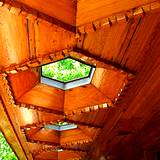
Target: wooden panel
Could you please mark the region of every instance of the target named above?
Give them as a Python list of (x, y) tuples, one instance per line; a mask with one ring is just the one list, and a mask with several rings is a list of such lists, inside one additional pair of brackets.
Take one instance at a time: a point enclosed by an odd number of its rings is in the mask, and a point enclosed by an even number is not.
[(108, 98), (113, 99), (117, 96), (120, 90), (120, 89), (124, 87), (123, 85), (125, 81), (125, 79), (127, 76), (127, 74), (123, 73), (113, 70), (109, 70), (102, 68), (96, 68), (96, 70), (94, 76), (92, 80), (92, 84), (96, 87), (104, 94), (108, 97)]
[(34, 123), (38, 123), (38, 120), (37, 111), (33, 110), (30, 109), (30, 110), (26, 108), (17, 108), (19, 107), (15, 108), (16, 112), (17, 119), (18, 119), (20, 127), (21, 126), (23, 126)]
[(74, 36), (75, 34), (72, 33), (61, 28), (57, 26), (52, 24), (45, 21), (42, 21), (35, 23), (35, 34), (36, 46), (36, 50), (37, 56), (41, 56), (45, 54), (48, 54), (52, 52), (59, 51), (63, 49), (68, 48), (75, 45), (75, 41)]
[(19, 99), (18, 98), (18, 102), (29, 104), (37, 106), (39, 106), (50, 109), (61, 111), (63, 111), (63, 101), (64, 91), (61, 90), (56, 88), (50, 87), (46, 85), (40, 84), (39, 84), (25, 94)]
[(105, 96), (92, 85), (90, 83), (89, 85), (81, 86), (83, 87), (78, 87), (73, 89), (67, 90), (65, 92), (65, 98), (64, 109), (65, 111), (74, 110), (81, 108), (82, 108), (99, 104), (101, 104), (107, 101)]
[(83, 49), (86, 50), (95, 55), (98, 56), (102, 57), (103, 59), (107, 59), (109, 60), (114, 58), (112, 57), (116, 57), (123, 42), (125, 37), (126, 32), (127, 34), (127, 29), (129, 26), (130, 25), (125, 22), (121, 22), (121, 23), (116, 24), (111, 27), (104, 27), (100, 29), (95, 32), (90, 33), (86, 35), (84, 41), (82, 45)]
[(120, 1), (118, 0), (107, 0), (109, 1), (103, 0), (90, 0), (84, 1), (86, 0), (80, 0), (79, 2), (78, 0), (77, 11), (77, 17), (76, 22), (77, 26), (90, 22), (97, 20), (97, 19), (104, 18), (108, 16), (119, 12), (128, 10), (136, 7), (142, 5), (146, 4), (150, 2), (152, 2), (155, 0), (144, 0), (138, 1), (140, 0), (135, 0), (130, 2), (127, 0)]
[(28, 45), (27, 26), (27, 20), (22, 16), (17, 16), (2, 8), (0, 8), (0, 22), (1, 20), (0, 27), (0, 61), (0, 66), (8, 66), (13, 63), (21, 63), (28, 59), (28, 55), (29, 49)]
[(58, 131), (48, 130), (43, 128), (39, 130), (33, 134), (29, 134), (35, 129), (31, 129), (30, 131), (27, 131), (27, 134), (30, 139), (42, 142), (45, 142), (54, 143), (52, 144), (57, 143), (58, 145), (59, 141), (59, 133)]
[(68, 151), (63, 151), (65, 152), (60, 152), (58, 155), (59, 160), (64, 160), (75, 159), (78, 158), (76, 159), (80, 158), (80, 155), (77, 153), (72, 152)]
[(45, 152), (43, 153), (42, 153), (36, 156), (35, 159), (36, 160), (58, 160), (58, 152)]
[(22, 96), (24, 94), (35, 86), (38, 82), (38, 78), (35, 72), (34, 72), (27, 70), (28, 71), (19, 72), (15, 74), (8, 74), (8, 80), (9, 80), (13, 91), (14, 97), (16, 100)]
[(92, 137), (90, 137), (84, 133), (81, 129), (73, 129), (71, 130), (61, 131), (60, 134), (60, 142), (63, 146), (64, 143), (71, 143), (73, 140), (73, 142), (77, 142), (81, 140), (87, 140), (91, 138)]
[(126, 47), (126, 52), (123, 57), (122, 56), (121, 63), (122, 65), (127, 67), (133, 70), (140, 70), (143, 65), (143, 63), (147, 57), (146, 53), (143, 51), (149, 46), (146, 46), (146, 42), (147, 44), (151, 35), (154, 31), (158, 23), (160, 23), (160, 13), (155, 13), (157, 14), (150, 14), (145, 16), (140, 22), (136, 29), (128, 47), (127, 49)]
[(37, 10), (46, 14), (53, 17), (70, 24), (73, 25), (75, 25), (75, 20), (76, 14), (75, 12), (76, 8), (74, 1), (68, 0), (61, 0), (57, 1), (49, 0), (44, 0), (46, 1), (40, 0), (33, 1), (31, 0), (18, 0), (18, 1), (23, 3), (33, 8), (37, 9)]
[(72, 120), (77, 121), (83, 122), (87, 124), (87, 123), (95, 125), (103, 126), (104, 123), (106, 118), (111, 114), (110, 110), (96, 110), (96, 111), (88, 113), (78, 114), (70, 116), (67, 117)]
[[(95, 159), (102, 153), (109, 154), (113, 154), (118, 157), (115, 159), (140, 159), (143, 154), (142, 146), (151, 149), (160, 149), (160, 145), (156, 142), (159, 142), (159, 132), (158, 125), (155, 124), (156, 120), (159, 123), (158, 119), (154, 117), (154, 124), (152, 120), (150, 122), (152, 114), (159, 112), (159, 105), (160, 97), (159, 99), (160, 81), (159, 77), (160, 73), (160, 58), (159, 54), (160, 50), (160, 32), (159, 18), (157, 19), (158, 15), (149, 15), (143, 19), (142, 19), (141, 23), (134, 34), (135, 38), (134, 43), (129, 43), (128, 50), (136, 50), (136, 53), (132, 52), (130, 55), (128, 51), (128, 58), (126, 59), (130, 59), (130, 63), (133, 62), (132, 66), (137, 67), (137, 72), (132, 84), (129, 89), (123, 97), (117, 107), (118, 108), (124, 109), (124, 114), (119, 114), (121, 115), (117, 121), (111, 126), (106, 123), (102, 132), (102, 133), (94, 146), (94, 148), (92, 151), (93, 159), (97, 160)], [(130, 136), (126, 135), (116, 136), (119, 137), (123, 137), (123, 138), (115, 140), (116, 135), (118, 135), (117, 129), (133, 130), (131, 131), (133, 132)], [(151, 27), (147, 26), (147, 23), (149, 26), (151, 21), (153, 22)], [(110, 117), (110, 121), (108, 118), (109, 123), (114, 119)], [(140, 64), (138, 68), (137, 66), (138, 60)], [(133, 145), (137, 147), (128, 147)], [(137, 138), (137, 135), (141, 137), (142, 138)], [(138, 46), (142, 44), (142, 48)], [(135, 47), (137, 43), (138, 48)], [(144, 38), (143, 42), (141, 38)], [(108, 136), (108, 130), (110, 131)], [(142, 127), (147, 124), (144, 128)], [(126, 123), (121, 123), (123, 121)], [(150, 27), (147, 29), (145, 28)], [(118, 117), (119, 115), (115, 116)], [(137, 57), (137, 59), (134, 58)], [(109, 129), (106, 128), (109, 127)]]

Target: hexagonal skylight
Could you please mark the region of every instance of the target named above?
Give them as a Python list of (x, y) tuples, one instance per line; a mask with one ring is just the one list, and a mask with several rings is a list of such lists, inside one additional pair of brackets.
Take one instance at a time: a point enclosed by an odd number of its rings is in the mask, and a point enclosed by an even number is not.
[(84, 63), (74, 59), (70, 57), (66, 58), (49, 64), (43, 65), (41, 69), (41, 82), (49, 85), (63, 89), (67, 89), (82, 85), (90, 83), (90, 81), (93, 75), (94, 71), (95, 68), (90, 65)]

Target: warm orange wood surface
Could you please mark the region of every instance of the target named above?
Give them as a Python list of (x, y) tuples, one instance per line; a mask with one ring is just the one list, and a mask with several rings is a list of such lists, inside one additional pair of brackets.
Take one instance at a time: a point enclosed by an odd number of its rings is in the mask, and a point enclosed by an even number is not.
[(128, 10), (144, 4), (146, 4), (150, 2), (152, 2), (155, 0), (140, 0), (142, 1), (137, 0), (131, 1), (131, 2), (127, 0), (120, 1), (118, 0), (86, 0), (88, 1), (83, 0), (79, 0), (78, 2), (77, 9), (77, 17), (76, 22), (77, 26), (90, 22), (96, 20), (100, 18), (105, 18), (105, 17), (119, 12)]
[(9, 74), (8, 77), (9, 81), (10, 81), (13, 92), (15, 99), (18, 99), (19, 98), (28, 91), (32, 89), (38, 82), (38, 76), (36, 75), (37, 74), (31, 71), (22, 71), (24, 72), (20, 72), (15, 74)]
[(28, 59), (28, 55), (29, 49), (27, 37), (27, 27), (26, 29), (27, 22), (26, 18), (23, 16), (17, 16), (0, 8), (0, 22), (1, 20), (0, 29), (0, 53), (1, 51), (0, 58), (0, 66), (9, 66), (10, 64), (17, 63), (21, 63)]
[[(122, 1), (118, 0), (78, 0), (77, 14), (75, 14), (76, 3), (72, 1), (65, 0), (55, 1), (34, 1), (18, 0), (18, 1), (30, 6), (32, 11), (20, 7), (16, 8), (18, 2), (14, 5), (6, 0), (4, 4), (1, 0), (0, 1), (0, 88), (0, 98), (2, 101), (1, 109), (3, 108), (1, 115), (0, 128), (5, 134), (7, 139), (17, 154), (19, 159), (25, 159), (25, 155), (28, 160), (63, 160), (79, 158), (83, 160), (87, 159), (98, 160), (103, 158), (113, 160), (148, 160), (151, 154), (152, 158), (155, 158), (153, 153), (160, 150), (159, 104), (160, 80), (160, 16), (159, 9), (154, 10), (159, 4), (149, 5), (147, 13), (145, 6), (141, 6), (154, 0), (137, 0), (130, 2), (126, 0)], [(37, 84), (39, 67), (43, 64), (54, 61), (68, 55), (72, 55), (76, 58), (95, 65), (96, 70), (93, 78), (91, 84), (71, 89), (65, 91), (42, 84)], [(76, 15), (78, 25), (86, 24), (75, 34), (57, 23), (52, 22), (53, 18), (42, 15), (37, 17), (34, 9), (49, 15), (61, 20), (66, 23), (75, 24), (75, 15)], [(79, 129), (75, 129), (61, 132), (44, 129), (44, 125), (49, 124), (51, 125), (59, 121), (66, 121), (77, 125)], [(122, 11), (118, 18), (112, 24), (115, 14)], [(141, 5), (136, 12), (126, 11)], [(57, 152), (55, 147), (64, 148), (64, 152)], [(113, 19), (102, 22), (108, 16)], [(98, 19), (102, 19), (96, 23), (92, 24), (92, 22)], [(75, 45), (79, 49), (76, 52)], [(86, 23), (91, 23), (88, 27)]]
[(42, 107), (55, 110), (62, 111), (63, 111), (63, 101), (64, 91), (41, 84), (40, 84), (36, 86), (19, 99), (18, 98), (18, 102), (20, 102), (33, 105)]
[(43, 128), (41, 129), (40, 129), (30, 136), (30, 133), (31, 132), (32, 132), (33, 129), (27, 133), (27, 135), (29, 135), (28, 137), (31, 139), (38, 141), (39, 140), (40, 141), (54, 143), (52, 144), (56, 143), (59, 144), (59, 133), (57, 131), (51, 130), (47, 130)]
[(73, 110), (77, 110), (75, 109), (86, 107), (95, 105), (100, 104), (101, 104), (107, 101), (107, 99), (105, 95), (104, 95), (93, 86), (93, 85), (90, 84), (88, 85), (76, 88), (69, 90), (68, 89), (65, 93), (65, 97), (64, 110), (66, 111)]
[(52, 25), (52, 24), (45, 21), (41, 21), (37, 23), (36, 22), (34, 26), (35, 30), (35, 34), (36, 48), (36, 52), (37, 56), (40, 56), (51, 53), (52, 52), (59, 51), (66, 48), (74, 46), (75, 44), (74, 34), (61, 28), (56, 26), (57, 25)]
[(74, 2), (69, 0), (60, 0), (56, 1), (50, 0), (44, 0), (46, 1), (40, 0), (35, 1), (29, 0), (18, 0), (18, 1), (23, 3), (44, 13), (60, 20), (70, 24), (73, 25), (75, 25), (75, 21), (76, 13), (75, 14), (76, 8), (74, 7), (76, 7)]
[[(0, 8), (0, 19), (2, 23), (0, 25), (0, 53), (1, 51), (0, 58), (0, 67), (7, 67), (11, 65), (16, 64), (22, 63), (30, 59), (47, 54), (51, 53), (52, 52), (61, 50), (72, 46), (75, 45), (74, 34), (60, 27), (58, 27), (49, 22), (44, 21), (46, 20), (41, 20), (27, 19), (27, 14), (26, 14), (22, 12), (18, 17), (17, 15), (10, 12), (4, 7), (5, 8)], [(62, 42), (61, 44), (62, 40), (63, 38), (63, 44)]]
[(116, 97), (122, 87), (122, 90), (124, 86), (123, 85), (125, 81), (125, 79), (127, 76), (127, 74), (123, 73), (125, 74), (115, 71), (111, 70), (111, 71), (106, 69), (100, 68), (96, 68), (96, 71), (94, 76), (92, 80), (92, 84), (97, 88), (105, 95), (109, 98), (112, 99)]

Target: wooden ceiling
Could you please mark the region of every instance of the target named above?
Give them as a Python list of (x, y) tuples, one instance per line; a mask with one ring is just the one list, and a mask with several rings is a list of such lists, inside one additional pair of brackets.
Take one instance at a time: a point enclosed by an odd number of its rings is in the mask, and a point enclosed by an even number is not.
[[(116, 0), (74, 0), (44, 1), (40, 0), (36, 1), (24, 0), (0, 0), (0, 129), (4, 134), (7, 140), (20, 160), (58, 160), (85, 159), (97, 160), (101, 159), (144, 160), (155, 160), (155, 153), (160, 149), (159, 120), (160, 85), (160, 2), (155, 0), (136, 0), (131, 2)], [(96, 66), (96, 71), (90, 84), (64, 91), (41, 83), (39, 70), (42, 65), (59, 60), (69, 56), (81, 60), (89, 64)], [(67, 131), (57, 131), (44, 129), (46, 124), (53, 124), (59, 121), (64, 121), (76, 124), (79, 128)]]

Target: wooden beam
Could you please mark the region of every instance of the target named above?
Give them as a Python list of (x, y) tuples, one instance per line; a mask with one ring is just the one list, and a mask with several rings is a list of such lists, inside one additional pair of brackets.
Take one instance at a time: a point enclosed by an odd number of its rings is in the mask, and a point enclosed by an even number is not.
[(59, 111), (57, 110), (45, 108), (40, 106), (36, 106), (31, 104), (27, 104), (18, 102), (16, 104), (17, 106), (26, 108), (35, 110), (43, 112), (52, 113), (58, 115), (64, 115), (64, 112)]
[(107, 66), (111, 68), (109, 69), (113, 69), (113, 68), (123, 72), (127, 72), (127, 73), (135, 75), (134, 74), (136, 73), (128, 68), (124, 67), (117, 63), (111, 61), (105, 60), (102, 58), (98, 56), (94, 55), (91, 53), (80, 48), (74, 47), (73, 50), (74, 51), (87, 57), (88, 60), (89, 58), (92, 63), (92, 60), (95, 64), (97, 61), (97, 65), (99, 63), (101, 65), (105, 67), (105, 65), (109, 65)]
[(24, 71), (32, 68), (39, 67), (48, 63), (55, 62), (64, 58), (68, 57), (71, 54), (69, 54), (72, 49), (73, 48), (67, 48), (60, 51), (56, 52), (45, 53), (47, 54), (44, 56), (39, 57), (35, 58), (32, 59), (21, 64), (15, 64), (14, 66), (14, 64), (8, 67), (4, 68), (1, 71), (0, 69), (0, 73), (5, 73), (9, 74), (9, 73), (13, 74), (11, 73), (16, 73), (20, 71)]
[(108, 16), (102, 18), (98, 18), (98, 20), (92, 20), (91, 22), (78, 25), (77, 28), (77, 34), (86, 34), (90, 32), (93, 32), (101, 28), (106, 27), (106, 26), (111, 27), (115, 24), (123, 21), (128, 22), (128, 20), (137, 17), (142, 17), (147, 13), (151, 13), (155, 11), (159, 11), (160, 7), (160, 2), (156, 1), (154, 2), (150, 2), (150, 3), (135, 7), (129, 10), (116, 13), (114, 13)]
[(6, 114), (5, 108), (2, 103), (1, 97), (0, 99), (0, 130), (4, 135), (7, 141), (10, 145), (13, 150), (19, 159), (23, 159), (25, 160), (27, 159), (27, 155), (25, 155), (25, 153), (23, 149), (23, 146), (22, 146), (20, 141), (19, 140), (10, 120), (7, 113)]
[(39, 140), (34, 140), (28, 137), (27, 140), (27, 141), (31, 143), (35, 143), (40, 144), (47, 145), (60, 146), (60, 143), (52, 142), (43, 141)]
[(20, 10), (19, 13), (20, 15), (22, 12), (26, 12), (26, 13), (28, 17), (29, 18), (32, 14), (32, 17), (35, 17), (35, 19), (39, 19), (39, 18), (47, 21), (60, 27), (64, 28), (64, 29), (69, 31), (75, 33), (76, 29), (75, 26), (73, 26), (64, 22), (61, 21), (53, 17), (47, 15), (41, 12), (26, 5), (20, 2), (18, 2), (14, 0), (0, 0), (0, 4), (2, 7), (5, 6), (3, 7), (7, 6), (9, 10), (13, 11), (12, 10), (13, 6), (14, 8), (18, 8)]
[(25, 143), (25, 138), (21, 132), (18, 123), (19, 125), (18, 120), (16, 116), (14, 106), (15, 108), (15, 103), (13, 98), (12, 95), (10, 88), (8, 84), (8, 82), (6, 78), (6, 75), (4, 74), (0, 74), (0, 91), (2, 99), (2, 101), (5, 107), (6, 111), (7, 114), (11, 124), (13, 126), (14, 132), (15, 132), (23, 150), (26, 155), (26, 156), (28, 159), (32, 159), (32, 158), (27, 147)]

